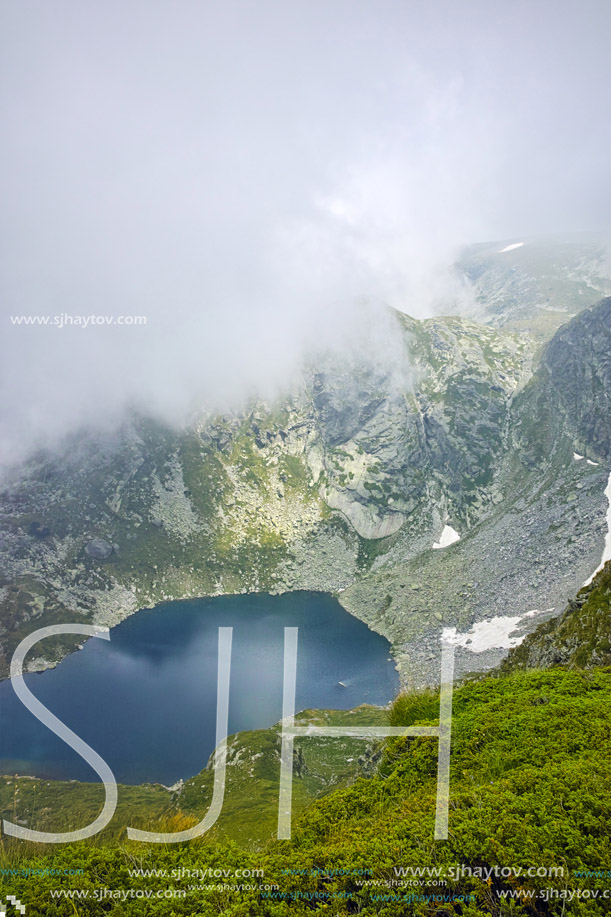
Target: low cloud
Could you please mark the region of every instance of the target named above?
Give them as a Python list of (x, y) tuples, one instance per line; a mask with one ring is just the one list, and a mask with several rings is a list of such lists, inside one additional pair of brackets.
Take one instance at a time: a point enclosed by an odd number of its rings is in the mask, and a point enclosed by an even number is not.
[[(371, 347), (372, 318), (361, 303), (385, 303), (416, 316), (428, 315), (439, 303), (470, 295), (451, 267), (460, 248), (468, 242), (553, 231), (604, 228), (609, 211), (607, 100), (609, 11), (596, 2), (561, 11), (556, 4), (516, 2), (503, 9), (484, 3), (346, 2), (248, 3), (81, 3), (26, 0), (5, 12), (3, 102), (8, 137), (3, 163), (3, 291), (1, 463), (20, 460), (38, 445), (52, 443), (80, 425), (112, 426), (132, 407), (180, 424), (197, 407), (225, 408), (256, 391), (269, 395), (298, 379), (302, 359), (315, 349)], [(10, 315), (146, 315), (146, 325), (70, 327), (12, 325)]]

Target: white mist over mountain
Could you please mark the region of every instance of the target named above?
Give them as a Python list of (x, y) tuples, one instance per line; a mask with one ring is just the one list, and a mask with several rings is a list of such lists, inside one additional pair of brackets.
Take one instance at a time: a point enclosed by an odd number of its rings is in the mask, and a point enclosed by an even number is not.
[[(1, 463), (20, 459), (39, 444), (51, 443), (80, 424), (111, 425), (131, 406), (179, 423), (198, 405), (226, 407), (256, 390), (268, 395), (290, 384), (310, 351), (371, 342), (371, 315), (361, 322), (363, 296), (423, 317), (440, 301), (470, 295), (451, 269), (459, 248), (469, 241), (608, 227), (611, 191), (608, 179), (610, 66), (607, 50), (611, 8), (599, 3), (516, 2), (504, 7), (483, 2), (315, 0), (203, 3), (186, 0), (84, 2), (27, 0), (3, 6), (2, 115), (4, 123), (2, 245)], [(33, 326), (13, 324), (10, 317), (63, 315), (146, 316), (146, 326)], [(374, 353), (387, 357), (381, 324)]]

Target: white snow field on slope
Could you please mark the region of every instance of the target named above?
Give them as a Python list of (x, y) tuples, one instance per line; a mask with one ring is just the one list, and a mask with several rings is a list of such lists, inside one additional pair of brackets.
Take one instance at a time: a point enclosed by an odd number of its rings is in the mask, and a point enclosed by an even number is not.
[(451, 645), (463, 647), (474, 653), (481, 653), (495, 648), (510, 649), (520, 644), (526, 636), (526, 631), (518, 634), (518, 625), (525, 619), (552, 612), (553, 608), (547, 609), (534, 609), (522, 615), (516, 616), (496, 616), (489, 620), (481, 621), (473, 624), (469, 631), (464, 633), (458, 633), (456, 627), (443, 628), (442, 641)]
[(460, 535), (454, 528), (446, 524), (440, 536), (439, 542), (434, 542), (432, 546), (433, 549), (442, 549), (460, 540)]

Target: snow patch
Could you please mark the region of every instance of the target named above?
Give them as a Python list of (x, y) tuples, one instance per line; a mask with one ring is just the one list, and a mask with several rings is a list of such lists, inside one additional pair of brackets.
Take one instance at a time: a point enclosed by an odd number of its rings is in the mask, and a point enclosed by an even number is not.
[(520, 633), (520, 624), (524, 619), (536, 617), (543, 614), (553, 613), (554, 607), (544, 609), (533, 609), (522, 615), (514, 616), (496, 616), (491, 619), (478, 622), (472, 625), (471, 629), (465, 633), (458, 633), (456, 627), (443, 628), (442, 641), (451, 645), (463, 647), (474, 653), (481, 653), (495, 648), (510, 649), (520, 644), (526, 636), (526, 631)]
[(578, 461), (583, 459), (585, 457), (575, 452), (573, 454), (573, 458)]
[(593, 466), (597, 466), (600, 464), (597, 462), (593, 461), (589, 459), (586, 460), (588, 464)]
[(518, 243), (514, 243), (507, 246), (501, 250), (499, 250), (499, 253), (503, 253), (511, 251), (523, 246), (526, 243), (522, 242), (516, 242)]
[(489, 620), (475, 623), (468, 632), (462, 634), (457, 632), (455, 627), (443, 628), (442, 641), (455, 646), (462, 646), (475, 653), (480, 653), (495, 648), (509, 649), (517, 645), (523, 640), (525, 635), (510, 636), (515, 633), (517, 627), (523, 616), (506, 617), (502, 616), (497, 616)]
[(460, 535), (454, 528), (446, 524), (440, 536), (439, 542), (434, 542), (432, 546), (433, 549), (442, 549), (460, 540)]

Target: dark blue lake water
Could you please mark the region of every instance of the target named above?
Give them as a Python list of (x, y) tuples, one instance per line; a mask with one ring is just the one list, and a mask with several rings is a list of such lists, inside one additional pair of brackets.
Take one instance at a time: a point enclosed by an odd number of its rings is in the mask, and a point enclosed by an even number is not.
[[(218, 626), (234, 627), (229, 708), (229, 733), (270, 726), (282, 717), (282, 694), (284, 627), (299, 627), (296, 700), (296, 709), (315, 708), (348, 709), (362, 703), (386, 704), (398, 691), (398, 676), (389, 658), (389, 642), (343, 610), (335, 599), (323, 593), (297, 592), (280, 596), (258, 595), (226, 596), (169, 603), (138, 613), (111, 630), (111, 641), (90, 639), (82, 650), (67, 657), (57, 668), (24, 677), (32, 693), (104, 758), (120, 783), (160, 782), (168, 785), (202, 771), (215, 745)], [(0, 771), (58, 779), (99, 780), (84, 761), (32, 715), (17, 698), (9, 681), (0, 683)]]

